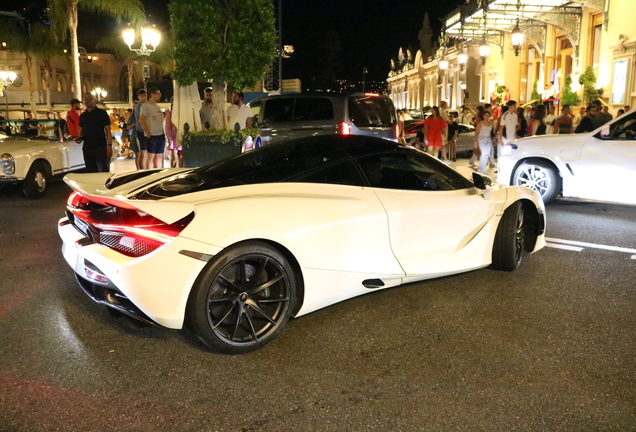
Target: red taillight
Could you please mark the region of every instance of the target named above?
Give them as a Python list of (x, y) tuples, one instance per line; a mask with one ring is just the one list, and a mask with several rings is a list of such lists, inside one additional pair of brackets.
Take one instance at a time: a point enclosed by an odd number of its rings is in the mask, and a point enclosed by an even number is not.
[(340, 123), (339, 133), (342, 135), (350, 135), (351, 133), (351, 127), (348, 123), (343, 121), (343, 122)]
[(379, 97), (379, 94), (375, 93), (365, 93), (365, 96), (372, 97)]
[(167, 224), (152, 216), (142, 212), (117, 206), (106, 206), (95, 203), (74, 192), (67, 201), (67, 207), (72, 215), (68, 218), (80, 232), (92, 240), (128, 256), (137, 257), (150, 253), (177, 237), (193, 219), (194, 212), (173, 224)]

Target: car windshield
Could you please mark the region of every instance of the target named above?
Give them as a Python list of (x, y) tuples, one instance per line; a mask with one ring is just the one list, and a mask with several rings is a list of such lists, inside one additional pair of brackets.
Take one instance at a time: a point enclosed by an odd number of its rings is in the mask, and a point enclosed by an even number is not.
[(0, 120), (0, 139), (6, 140), (7, 139), (26, 138), (33, 139), (50, 140), (55, 139), (56, 132), (55, 129), (56, 120), (52, 119), (36, 119), (32, 120)]
[(636, 112), (632, 112), (626, 116), (611, 125), (611, 129), (610, 136), (613, 136), (613, 139), (619, 139), (617, 140), (625, 139), (630, 140), (636, 138)]

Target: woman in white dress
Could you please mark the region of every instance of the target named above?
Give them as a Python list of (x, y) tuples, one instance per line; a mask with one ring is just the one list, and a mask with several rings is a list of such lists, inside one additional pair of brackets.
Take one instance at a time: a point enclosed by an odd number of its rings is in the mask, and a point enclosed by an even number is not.
[(493, 125), (490, 112), (486, 111), (483, 115), (483, 119), (478, 122), (475, 131), (475, 144), (478, 144), (481, 154), (479, 161), (478, 171), (483, 174), (487, 174), (486, 169), (487, 164), (492, 151), (492, 134)]

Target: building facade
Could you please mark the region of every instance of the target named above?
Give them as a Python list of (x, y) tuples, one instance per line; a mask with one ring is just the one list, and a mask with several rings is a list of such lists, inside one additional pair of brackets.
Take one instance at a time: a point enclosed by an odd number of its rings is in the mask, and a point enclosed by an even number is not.
[[(441, 37), (434, 54), (426, 57), (418, 51), (411, 62), (408, 54), (394, 60), (387, 80), (390, 94), (397, 108), (418, 109), (446, 100), (453, 109), (465, 104), (472, 107), (492, 101), (493, 92), (502, 86), (507, 87), (512, 98), (524, 103), (532, 102), (534, 89), (541, 93), (546, 86), (555, 88), (558, 99), (562, 96), (567, 75), (572, 79), (572, 90), (583, 96), (578, 79), (590, 65), (597, 76), (596, 88), (602, 89), (602, 99), (614, 111), (636, 103), (636, 28), (630, 21), (630, 7), (634, 6), (633, 0), (497, 0), (471, 0), (445, 17)], [(523, 34), (523, 43), (514, 46), (511, 39), (514, 33), (516, 37)]]

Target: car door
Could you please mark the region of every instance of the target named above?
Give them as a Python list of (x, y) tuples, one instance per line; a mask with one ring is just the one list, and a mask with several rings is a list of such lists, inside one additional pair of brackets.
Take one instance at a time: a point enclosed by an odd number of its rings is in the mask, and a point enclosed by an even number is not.
[(598, 133), (590, 137), (582, 147), (578, 170), (574, 171), (574, 176), (581, 186), (579, 189), (581, 198), (632, 204), (636, 204), (636, 194), (633, 190), (634, 180), (636, 176), (636, 111), (618, 119), (605, 127)]
[[(458, 173), (430, 156), (412, 149), (360, 158), (358, 162), (388, 214), (390, 239), (393, 252), (399, 261), (407, 276), (439, 274), (439, 257), (445, 257), (452, 260), (452, 255), (468, 245), (500, 208), (501, 204), (481, 193), (466, 179)], [(466, 268), (471, 267), (468, 262)]]
[(295, 99), (294, 97), (277, 97), (264, 100), (261, 110), (261, 133), (264, 144), (284, 141), (294, 137), (293, 130), (293, 114)]
[(73, 140), (65, 140), (64, 143), (68, 150), (68, 166), (67, 170), (74, 170), (78, 169), (83, 168), (85, 164), (82, 149), (83, 143), (77, 143)]

